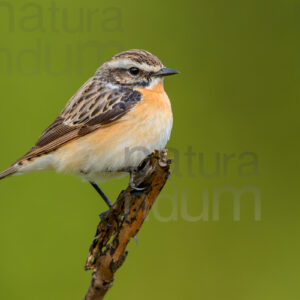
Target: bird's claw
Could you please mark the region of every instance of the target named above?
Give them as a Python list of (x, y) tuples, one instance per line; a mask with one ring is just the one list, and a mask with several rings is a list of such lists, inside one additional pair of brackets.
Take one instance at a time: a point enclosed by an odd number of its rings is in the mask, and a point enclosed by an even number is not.
[(141, 191), (145, 190), (145, 187), (141, 187), (141, 188), (136, 186), (134, 182), (131, 181), (130, 183), (130, 187), (134, 190), (139, 191)]
[(105, 218), (107, 214), (110, 210), (106, 210), (108, 211), (105, 211), (99, 214), (101, 215), (99, 215), (101, 222), (102, 220), (102, 224), (103, 222), (105, 226), (110, 227), (113, 225), (107, 223)]
[(130, 174), (130, 178), (129, 185), (132, 189), (137, 191), (141, 191), (145, 190), (145, 187), (141, 187), (141, 188), (136, 186), (136, 184), (134, 182), (134, 168), (129, 168), (128, 171)]

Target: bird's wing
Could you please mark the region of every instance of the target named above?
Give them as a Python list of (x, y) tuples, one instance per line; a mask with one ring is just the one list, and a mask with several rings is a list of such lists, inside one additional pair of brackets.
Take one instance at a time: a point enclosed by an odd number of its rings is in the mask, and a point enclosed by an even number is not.
[(93, 77), (83, 85), (75, 95), (70, 99), (65, 108), (59, 116), (42, 134), (40, 138), (32, 149), (22, 157), (19, 161), (26, 159), (28, 160), (51, 152), (57, 149), (64, 144), (70, 141), (85, 135), (103, 126), (111, 126), (135, 106), (140, 101), (142, 97), (141, 93), (135, 90), (123, 87), (116, 89), (109, 89), (98, 82), (96, 77)]

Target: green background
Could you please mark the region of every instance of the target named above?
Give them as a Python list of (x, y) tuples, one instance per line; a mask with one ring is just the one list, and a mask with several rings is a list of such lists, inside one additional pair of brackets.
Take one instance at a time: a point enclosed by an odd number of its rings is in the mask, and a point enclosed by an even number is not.
[[(299, 276), (299, 146), (300, 2), (287, 0), (170, 1), (72, 0), (30, 1), (0, 1), (0, 76), (1, 80), (0, 119), (0, 165), (3, 170), (31, 147), (41, 133), (54, 119), (74, 92), (94, 73), (98, 66), (117, 52), (133, 48), (147, 49), (157, 55), (166, 66), (180, 70), (182, 74), (166, 79), (165, 86), (172, 102), (174, 114), (174, 126), (170, 143), (170, 156), (176, 156), (172, 176), (139, 234), (138, 246), (133, 239), (129, 246), (130, 253), (124, 265), (117, 274), (115, 284), (106, 299), (175, 299), (235, 300), (300, 299)], [(45, 172), (10, 178), (0, 182), (0, 299), (57, 300), (82, 299), (89, 284), (91, 273), (82, 271), (98, 220), (98, 213), (106, 209), (103, 203), (89, 185), (76, 178)], [(127, 184), (127, 178), (103, 184), (103, 188), (113, 200)], [(240, 197), (240, 210), (234, 203), (230, 189), (235, 191), (246, 190)], [(220, 204), (218, 217), (214, 200), (219, 199)], [(233, 209), (240, 211), (240, 218), (234, 218)], [(213, 174), (217, 164), (221, 172)], [(218, 190), (230, 190), (218, 196)], [(187, 156), (188, 148), (195, 154)], [(254, 198), (258, 204), (254, 212)], [(232, 155), (226, 164), (226, 157)]]

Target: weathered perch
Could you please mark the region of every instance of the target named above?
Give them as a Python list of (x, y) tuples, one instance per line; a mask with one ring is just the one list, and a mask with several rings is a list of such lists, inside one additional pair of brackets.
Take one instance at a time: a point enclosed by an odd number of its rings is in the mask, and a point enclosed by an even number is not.
[(138, 191), (129, 186), (127, 189), (121, 192), (117, 200), (105, 217), (105, 222), (100, 222), (97, 227), (96, 233), (91, 246), (85, 268), (87, 270), (93, 270), (91, 283), (84, 300), (101, 300), (112, 286), (114, 281), (114, 275), (124, 262), (128, 253), (126, 250), (127, 245), (131, 238), (136, 236), (149, 212), (155, 200), (164, 186), (168, 178), (171, 161), (166, 158), (167, 150), (160, 152), (156, 151), (147, 157), (136, 169), (133, 174), (134, 183), (136, 187), (143, 188), (143, 190)]

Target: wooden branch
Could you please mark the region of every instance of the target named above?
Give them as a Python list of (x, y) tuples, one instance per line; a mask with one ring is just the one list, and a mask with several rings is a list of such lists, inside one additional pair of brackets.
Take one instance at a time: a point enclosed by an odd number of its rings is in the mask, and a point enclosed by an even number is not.
[(105, 222), (101, 221), (97, 227), (96, 233), (91, 246), (85, 268), (87, 270), (93, 270), (92, 278), (90, 286), (84, 299), (87, 300), (99, 300), (103, 299), (108, 290), (113, 286), (115, 272), (123, 265), (128, 253), (126, 249), (129, 240), (137, 235), (155, 200), (164, 186), (169, 176), (169, 172), (171, 161), (166, 158), (167, 150), (160, 152), (156, 151), (150, 155), (134, 170), (133, 179), (135, 186), (144, 189), (139, 191), (134, 189), (129, 185), (127, 189), (121, 192), (117, 200), (105, 217)]

